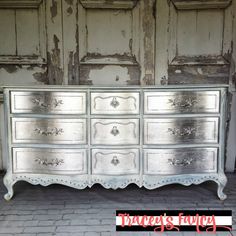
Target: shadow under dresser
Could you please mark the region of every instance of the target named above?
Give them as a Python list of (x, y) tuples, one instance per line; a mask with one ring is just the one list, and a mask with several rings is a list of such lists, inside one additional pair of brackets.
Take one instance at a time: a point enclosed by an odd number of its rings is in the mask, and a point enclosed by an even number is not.
[(4, 183), (9, 192), (5, 196), (6, 201), (13, 197), (13, 185), (18, 181), (23, 180), (33, 184), (39, 184), (46, 186), (55, 183), (82, 189), (97, 183), (107, 188), (124, 188), (129, 184), (134, 183), (140, 187), (152, 189), (169, 184), (177, 183), (185, 185), (198, 184), (210, 180), (216, 182), (218, 186), (218, 197), (223, 201), (226, 197), (223, 191), (227, 181), (224, 171), (227, 90), (227, 86), (220, 85), (184, 86), (128, 87), (120, 88), (75, 86), (15, 87), (5, 87), (4, 92), (6, 133), (8, 138), (7, 147), (8, 170), (4, 178)]

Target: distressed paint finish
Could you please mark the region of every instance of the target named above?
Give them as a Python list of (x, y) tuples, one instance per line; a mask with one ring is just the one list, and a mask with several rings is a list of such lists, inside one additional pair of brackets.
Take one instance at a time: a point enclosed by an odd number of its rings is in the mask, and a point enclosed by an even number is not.
[(236, 88), (235, 90), (236, 82), (236, 1), (233, 1), (231, 12), (232, 16), (232, 18), (228, 17), (228, 25), (232, 25), (232, 29), (231, 33), (232, 33), (231, 49), (228, 54), (231, 60), (230, 80), (231, 90), (231, 95), (232, 99), (230, 105), (230, 112), (229, 119), (230, 119), (228, 131), (227, 146), (226, 170), (230, 172), (234, 172), (236, 167), (236, 147), (235, 143), (236, 137)]
[(229, 6), (232, 0), (171, 0), (174, 4), (177, 9), (179, 10), (183, 10), (200, 9), (216, 9), (225, 8)]
[(141, 55), (140, 66), (141, 64), (141, 84), (148, 85), (154, 85), (155, 83), (155, 51), (155, 17), (155, 4), (156, 4), (154, 0), (144, 0), (142, 1), (141, 2), (141, 12), (142, 26), (141, 24), (142, 32), (141, 37), (143, 44), (140, 49)]
[(168, 83), (169, 84), (217, 84), (215, 83), (224, 84), (228, 84), (229, 80), (229, 66), (227, 65), (222, 66), (220, 65), (192, 65), (190, 66), (186, 65), (182, 65), (176, 66), (170, 65), (168, 71), (169, 76)]

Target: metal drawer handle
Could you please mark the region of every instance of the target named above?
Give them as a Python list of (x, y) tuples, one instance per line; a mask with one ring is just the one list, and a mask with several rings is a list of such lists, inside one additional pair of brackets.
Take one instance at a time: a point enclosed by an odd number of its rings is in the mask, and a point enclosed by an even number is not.
[(46, 159), (36, 158), (35, 161), (36, 162), (40, 165), (45, 166), (53, 166), (55, 167), (60, 165), (64, 163), (64, 160), (62, 159), (57, 159), (59, 158), (53, 159), (50, 161), (49, 161)]
[(195, 128), (197, 127), (187, 127), (182, 129), (176, 128), (168, 128), (168, 132), (175, 136), (183, 137), (185, 136), (189, 136), (193, 134), (196, 134), (197, 129)]
[(174, 158), (172, 159), (168, 159), (168, 163), (171, 165), (176, 166), (184, 166), (182, 167), (188, 166), (192, 164), (194, 160), (193, 158), (188, 158), (180, 159)]
[(119, 106), (120, 104), (117, 100), (116, 96), (115, 98), (114, 96), (110, 104), (110, 105), (115, 108)]
[(197, 100), (193, 98), (189, 97), (185, 97), (187, 98), (178, 99), (180, 98), (173, 99), (169, 99), (169, 103), (174, 107), (179, 108), (185, 109), (183, 108), (189, 109), (193, 107), (197, 102)]
[(36, 128), (34, 131), (38, 134), (44, 136), (58, 136), (60, 135), (65, 131), (61, 128), (49, 128), (45, 130), (39, 129), (41, 128)]
[(115, 136), (116, 136), (120, 133), (118, 129), (117, 130), (117, 126), (114, 126), (111, 131), (111, 134)]
[(63, 104), (63, 100), (61, 100), (53, 99), (52, 103), (46, 103), (40, 100), (44, 100), (41, 98), (35, 98), (31, 100), (33, 101), (32, 102), (38, 106), (42, 107), (43, 108), (47, 108), (51, 107), (55, 108)]
[(117, 156), (113, 156), (113, 158), (111, 162), (111, 164), (114, 164), (112, 165), (117, 166), (120, 162)]

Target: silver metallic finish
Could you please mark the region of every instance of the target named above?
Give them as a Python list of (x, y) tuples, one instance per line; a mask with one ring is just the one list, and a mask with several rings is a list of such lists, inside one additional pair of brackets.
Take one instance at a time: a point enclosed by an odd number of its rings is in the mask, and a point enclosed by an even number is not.
[(138, 149), (110, 149), (112, 150), (106, 149), (93, 149), (92, 152), (92, 174), (111, 175), (117, 175), (138, 174), (139, 172), (139, 153)]
[(139, 119), (92, 119), (91, 122), (91, 143), (94, 144), (116, 145), (131, 145), (131, 144), (135, 145), (139, 144)]
[[(123, 188), (133, 183), (140, 187), (144, 186), (148, 189), (153, 189), (164, 185), (176, 183), (188, 186), (192, 184), (199, 184), (209, 180), (216, 182), (218, 186), (217, 193), (220, 199), (224, 200), (226, 196), (223, 191), (227, 181), (224, 171), (224, 153), (226, 118), (227, 88), (221, 85), (193, 86), (126, 87), (117, 89), (108, 87), (54, 86), (8, 87), (4, 89), (4, 99), (6, 127), (6, 144), (8, 167), (7, 173), (4, 177), (4, 184), (8, 191), (4, 196), (6, 200), (10, 200), (14, 194), (13, 185), (21, 179), (32, 184), (39, 184), (45, 186), (56, 183), (80, 189), (86, 188), (98, 183), (105, 187), (114, 189)], [(84, 102), (78, 103), (80, 94), (84, 94)], [(23, 98), (23, 94), (36, 94), (37, 96)], [(95, 107), (93, 94), (97, 94), (100, 98), (95, 99)], [(11, 94), (20, 95), (19, 99)], [(146, 94), (154, 96), (147, 98)], [(49, 94), (53, 95), (51, 100)], [(62, 96), (53, 96), (58, 94)]]
[(41, 159), (43, 158), (36, 158), (35, 161), (37, 163), (40, 165), (47, 166), (56, 166), (61, 165), (65, 162), (64, 161), (63, 159), (54, 158), (56, 159), (49, 160), (46, 158)]
[(13, 173), (22, 173), (53, 174), (83, 174), (87, 174), (87, 159), (86, 150), (80, 149), (60, 149), (28, 148), (13, 148)]
[(152, 149), (144, 150), (144, 174), (159, 175), (163, 175), (161, 174), (168, 175), (187, 174), (200, 173), (217, 173), (217, 162), (218, 152), (217, 148), (200, 148), (202, 149), (196, 148), (182, 148), (180, 149)]
[(48, 144), (46, 143), (55, 144), (86, 144), (87, 140), (86, 139), (86, 119), (55, 119), (43, 118), (45, 119), (39, 118), (12, 118), (12, 143), (29, 143)]
[(84, 92), (77, 93), (75, 92), (66, 93), (66, 92), (39, 91), (31, 92), (25, 92), (15, 91), (11, 93), (11, 109), (12, 113), (36, 113), (45, 114), (49, 113), (56, 114), (86, 114), (86, 93)]
[(219, 91), (175, 91), (169, 92), (165, 91), (160, 91), (156, 92), (144, 92), (144, 114), (161, 114), (184, 113), (219, 113), (219, 103), (220, 95)]
[(127, 92), (117, 93), (106, 93), (108, 92), (96, 93), (92, 92), (91, 95), (91, 114), (139, 114), (139, 107), (140, 102), (139, 93), (132, 92), (128, 93)]
[(218, 143), (218, 118), (178, 118), (164, 119), (144, 119), (144, 144), (185, 144), (189, 143), (193, 144), (202, 143), (200, 144), (211, 143)]

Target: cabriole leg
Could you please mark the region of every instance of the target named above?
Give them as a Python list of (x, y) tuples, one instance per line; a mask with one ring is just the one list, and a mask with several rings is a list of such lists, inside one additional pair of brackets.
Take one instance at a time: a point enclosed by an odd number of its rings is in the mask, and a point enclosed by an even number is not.
[(226, 178), (225, 174), (222, 173), (222, 175), (221, 173), (217, 182), (218, 186), (217, 192), (218, 196), (220, 199), (220, 200), (224, 200), (228, 197), (227, 196), (223, 191), (223, 190), (225, 187), (227, 182), (227, 178)]
[(7, 189), (8, 192), (4, 195), (5, 200), (8, 201), (13, 197), (14, 193), (13, 187), (14, 183), (12, 179), (12, 176), (8, 174), (6, 174), (3, 180), (4, 184)]

